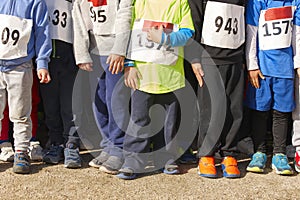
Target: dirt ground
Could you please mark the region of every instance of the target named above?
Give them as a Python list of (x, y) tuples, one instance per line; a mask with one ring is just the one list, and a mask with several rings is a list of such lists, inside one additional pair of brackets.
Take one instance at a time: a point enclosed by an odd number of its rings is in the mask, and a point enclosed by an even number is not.
[(144, 176), (132, 181), (127, 181), (121, 180), (113, 176), (105, 174), (94, 168), (90, 168), (87, 163), (93, 158), (89, 152), (82, 152), (84, 164), (82, 169), (64, 169), (63, 164), (55, 165), (47, 165), (40, 162), (32, 163), (32, 172), (28, 175), (17, 175), (12, 172), (12, 163), (0, 162), (0, 171), (1, 175), (0, 184), (0, 199), (20, 199), (24, 200), (45, 199), (55, 199), (59, 200), (76, 199), (84, 200), (89, 199), (94, 200), (115, 199), (223, 199), (300, 199), (300, 174), (289, 177), (277, 175), (270, 170), (264, 174), (245, 173), (245, 169), (250, 159), (239, 160), (239, 164), (242, 174), (242, 178), (238, 179), (226, 179), (221, 176), (220, 166), (218, 166), (219, 178), (215, 179), (202, 178), (197, 175), (197, 170), (195, 165), (187, 165), (181, 166), (183, 174), (170, 176), (162, 173), (154, 173), (148, 176)]

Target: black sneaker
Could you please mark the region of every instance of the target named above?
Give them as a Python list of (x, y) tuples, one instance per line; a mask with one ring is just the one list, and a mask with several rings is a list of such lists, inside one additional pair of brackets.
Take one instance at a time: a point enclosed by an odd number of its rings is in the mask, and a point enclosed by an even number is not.
[(49, 164), (58, 164), (59, 162), (64, 160), (64, 147), (61, 145), (52, 145), (45, 155), (43, 157), (43, 161)]
[(26, 174), (30, 173), (30, 163), (28, 154), (24, 152), (17, 152), (14, 157), (13, 172), (19, 174)]

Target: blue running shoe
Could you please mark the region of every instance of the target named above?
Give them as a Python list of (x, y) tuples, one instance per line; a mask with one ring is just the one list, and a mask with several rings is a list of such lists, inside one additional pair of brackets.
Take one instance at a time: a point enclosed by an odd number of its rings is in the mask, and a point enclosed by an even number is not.
[(277, 154), (273, 155), (272, 162), (272, 169), (274, 169), (275, 170), (277, 174), (282, 175), (292, 175), (293, 173), (293, 171), (291, 167), (288, 163), (288, 160), (286, 155), (279, 153), (281, 154)]
[(261, 152), (259, 152), (255, 153), (252, 157), (252, 160), (251, 161), (247, 167), (246, 170), (250, 172), (261, 173), (265, 172), (264, 171), (267, 160), (267, 158), (266, 154)]
[(19, 174), (26, 174), (30, 173), (30, 166), (29, 157), (27, 153), (23, 152), (17, 152), (14, 157), (13, 172)]
[(67, 168), (81, 168), (81, 158), (79, 152), (79, 148), (76, 148), (76, 146), (72, 144), (68, 144), (67, 148), (64, 149), (64, 156), (65, 158), (64, 163), (64, 167)]
[(192, 150), (193, 149), (189, 149), (179, 158), (179, 162), (182, 164), (195, 164), (197, 163), (197, 159), (195, 155)]
[(50, 148), (44, 156), (43, 158), (43, 162), (50, 164), (58, 164), (59, 162), (64, 160), (64, 149), (63, 145), (54, 145), (50, 146)]

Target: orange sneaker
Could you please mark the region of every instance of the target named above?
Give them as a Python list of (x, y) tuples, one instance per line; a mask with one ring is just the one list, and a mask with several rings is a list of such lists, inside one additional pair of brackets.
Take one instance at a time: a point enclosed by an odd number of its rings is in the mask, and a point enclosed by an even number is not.
[(214, 160), (214, 157), (208, 156), (204, 157), (201, 157), (200, 161), (199, 159), (198, 170), (198, 175), (204, 177), (211, 178), (215, 178), (217, 177), (217, 173)]
[(239, 171), (236, 159), (230, 156), (228, 156), (224, 158), (221, 164), (223, 173), (223, 176), (227, 178), (239, 178), (240, 176), (240, 171)]

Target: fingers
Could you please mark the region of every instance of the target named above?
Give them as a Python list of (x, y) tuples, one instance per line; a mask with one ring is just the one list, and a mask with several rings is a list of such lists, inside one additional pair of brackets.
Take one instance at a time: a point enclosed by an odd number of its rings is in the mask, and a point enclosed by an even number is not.
[(91, 72), (89, 71), (93, 71), (92, 64), (93, 63), (81, 63), (83, 64), (78, 64), (78, 67), (83, 70), (87, 71)]
[(264, 75), (259, 71), (259, 76), (261, 79), (265, 79)]
[(202, 87), (204, 83), (203, 76), (204, 76), (204, 72), (200, 63), (194, 63), (193, 65), (192, 63), (192, 68), (194, 73), (196, 77), (200, 87)]

